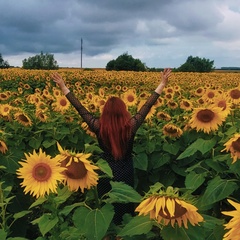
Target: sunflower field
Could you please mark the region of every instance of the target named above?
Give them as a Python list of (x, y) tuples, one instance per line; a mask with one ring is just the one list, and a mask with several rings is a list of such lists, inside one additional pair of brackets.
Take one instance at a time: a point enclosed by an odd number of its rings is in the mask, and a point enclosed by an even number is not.
[[(117, 239), (132, 240), (222, 240), (240, 240), (240, 79), (240, 73), (213, 72), (209, 73), (172, 73), (168, 84), (151, 110), (136, 135), (133, 154), (135, 174), (135, 184), (134, 188), (120, 182), (111, 181), (112, 189), (103, 198), (98, 197), (96, 189), (99, 177), (98, 170), (104, 172), (104, 177), (112, 178), (111, 169), (105, 161), (99, 157), (100, 150), (94, 135), (53, 81), (51, 77), (52, 71), (34, 70), (15, 69), (0, 69), (0, 240), (19, 240), (85, 240)], [(155, 72), (133, 72), (80, 69), (61, 69), (57, 71), (62, 75), (70, 89), (86, 108), (98, 117), (108, 97), (112, 95), (122, 97), (129, 110), (133, 115), (141, 107), (160, 81), (160, 74)], [(112, 220), (114, 213), (113, 203), (135, 203), (135, 216), (125, 214), (121, 225), (115, 225)]]

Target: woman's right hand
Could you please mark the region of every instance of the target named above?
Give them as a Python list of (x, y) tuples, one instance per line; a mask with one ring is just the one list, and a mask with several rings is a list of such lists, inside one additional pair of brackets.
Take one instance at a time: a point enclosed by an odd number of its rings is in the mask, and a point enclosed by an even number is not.
[(161, 81), (157, 88), (155, 90), (156, 93), (161, 94), (164, 88), (168, 82), (168, 78), (170, 77), (171, 73), (172, 70), (169, 68), (165, 68), (163, 72), (161, 72)]
[(165, 87), (168, 81), (169, 76), (170, 78), (171, 72), (172, 70), (169, 68), (165, 68), (163, 72), (161, 72), (161, 80), (162, 78), (161, 85), (162, 83), (164, 87)]
[(65, 83), (62, 77), (59, 73), (56, 72), (52, 74), (53, 81), (58, 84), (58, 85), (62, 90), (65, 86)]
[(57, 83), (61, 90), (64, 95), (66, 95), (69, 91), (69, 90), (66, 86), (64, 81), (62, 77), (59, 73), (55, 72), (57, 73), (53, 73), (52, 76), (54, 82)]

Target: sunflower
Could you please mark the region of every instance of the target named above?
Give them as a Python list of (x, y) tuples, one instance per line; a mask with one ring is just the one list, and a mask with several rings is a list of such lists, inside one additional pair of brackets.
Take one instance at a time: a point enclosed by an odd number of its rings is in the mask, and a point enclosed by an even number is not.
[(178, 103), (174, 102), (176, 101), (170, 100), (167, 102), (168, 107), (172, 109), (177, 109), (178, 107)]
[(128, 90), (122, 94), (122, 98), (123, 100), (127, 106), (133, 106), (137, 104), (137, 96), (134, 90), (132, 89), (130, 89)]
[(198, 104), (201, 105), (205, 105), (205, 100), (203, 98), (199, 98), (197, 101)]
[(205, 93), (205, 89), (202, 87), (200, 87), (196, 89), (194, 93), (195, 95), (200, 97)]
[(7, 104), (1, 104), (0, 107), (0, 115), (5, 116), (9, 116), (10, 113), (13, 108), (11, 105)]
[(61, 91), (58, 89), (54, 88), (53, 91), (53, 93), (54, 97), (58, 97), (62, 95)]
[(166, 136), (173, 137), (171, 138), (180, 137), (183, 133), (183, 131), (178, 127), (173, 124), (169, 123), (167, 124), (163, 127), (163, 134)]
[(228, 94), (231, 100), (234, 104), (236, 104), (240, 103), (240, 92), (239, 88), (234, 88), (230, 90), (229, 90)]
[(91, 155), (92, 154), (88, 154), (71, 152), (67, 150), (63, 150), (63, 149), (58, 142), (57, 144), (60, 154), (58, 155), (62, 157), (61, 166), (65, 167), (67, 169), (63, 171), (64, 177), (65, 175), (64, 183), (68, 186), (71, 191), (76, 191), (80, 188), (83, 193), (85, 188), (89, 190), (92, 186), (96, 186), (98, 181), (98, 175), (94, 170), (100, 169), (99, 168), (91, 163), (88, 159)]
[(22, 162), (20, 162), (21, 167), (17, 171), (18, 178), (23, 179), (21, 185), (24, 189), (26, 195), (29, 191), (32, 196), (41, 197), (51, 192), (55, 193), (59, 182), (63, 180), (64, 178), (63, 174), (64, 168), (60, 166), (61, 156), (57, 156), (53, 158), (45, 153), (40, 149), (38, 155), (34, 149), (33, 154), (29, 153), (30, 154), (25, 154), (26, 159)]
[(35, 114), (36, 118), (40, 120), (42, 122), (47, 122), (48, 116), (44, 111), (40, 109), (36, 109)]
[(0, 152), (4, 154), (6, 153), (7, 150), (8, 152), (8, 148), (6, 144), (3, 140), (0, 140)]
[(0, 92), (0, 100), (6, 100), (11, 96), (6, 92), (7, 93), (2, 92), (1, 94)]
[(176, 223), (180, 227), (185, 226), (183, 227), (188, 228), (188, 221), (194, 226), (203, 221), (203, 217), (197, 212), (198, 209), (193, 205), (184, 200), (184, 197), (179, 197), (178, 191), (169, 186), (165, 191), (160, 188), (160, 192), (147, 194), (147, 197), (139, 204), (135, 210), (140, 215), (145, 215), (149, 214), (150, 218), (155, 220), (159, 223), (165, 226), (171, 223), (172, 228)]
[(24, 126), (32, 126), (32, 121), (26, 113), (22, 112), (18, 112), (14, 114), (14, 117), (16, 121)]
[(197, 131), (203, 130), (205, 133), (209, 133), (211, 131), (217, 130), (219, 125), (221, 125), (225, 119), (225, 115), (222, 113), (222, 109), (218, 107), (214, 107), (208, 106), (210, 107), (200, 108), (195, 108), (192, 115), (189, 123), (191, 127), (192, 128), (196, 128)]
[(69, 109), (70, 105), (70, 103), (66, 97), (67, 96), (62, 95), (57, 97), (56, 98), (56, 102), (52, 104), (54, 110), (59, 112), (63, 113), (67, 110)]
[(222, 211), (223, 214), (229, 216), (233, 218), (228, 222), (228, 223), (224, 225), (225, 227), (225, 229), (230, 230), (224, 235), (223, 240), (239, 240), (240, 238), (240, 230), (239, 232), (240, 226), (240, 204), (229, 199), (226, 200), (237, 210), (231, 211)]
[(192, 110), (193, 106), (192, 102), (190, 100), (186, 99), (182, 99), (180, 102), (180, 108), (184, 110), (188, 111)]
[(161, 120), (168, 121), (170, 121), (172, 119), (170, 115), (169, 114), (162, 111), (158, 112), (157, 111), (156, 117)]
[(233, 159), (233, 160), (232, 164), (233, 163), (237, 161), (237, 159), (240, 159), (240, 134), (238, 133), (233, 136), (235, 137), (233, 137), (224, 144), (225, 147), (226, 148), (221, 151), (225, 151), (229, 152), (230, 151), (232, 159)]
[(229, 99), (226, 95), (222, 94), (216, 98), (213, 103), (213, 105), (221, 108), (223, 113), (226, 115), (224, 116), (228, 116), (230, 114), (231, 110), (231, 105), (232, 105)]
[(216, 96), (217, 96), (217, 92), (216, 91), (211, 89), (207, 89), (202, 97), (205, 101), (209, 103), (213, 103)]

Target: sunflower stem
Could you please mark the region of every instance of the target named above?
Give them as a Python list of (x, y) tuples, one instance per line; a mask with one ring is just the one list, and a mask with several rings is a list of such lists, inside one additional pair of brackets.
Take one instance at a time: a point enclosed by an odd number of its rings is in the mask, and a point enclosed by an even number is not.
[(97, 190), (97, 186), (96, 188), (94, 185), (93, 190), (95, 201), (95, 208), (99, 208), (100, 207), (100, 203)]

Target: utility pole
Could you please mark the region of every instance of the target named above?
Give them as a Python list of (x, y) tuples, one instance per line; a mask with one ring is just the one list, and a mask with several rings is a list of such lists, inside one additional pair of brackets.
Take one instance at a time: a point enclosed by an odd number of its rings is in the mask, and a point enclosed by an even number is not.
[(82, 67), (82, 57), (83, 45), (83, 41), (81, 37), (81, 69)]

